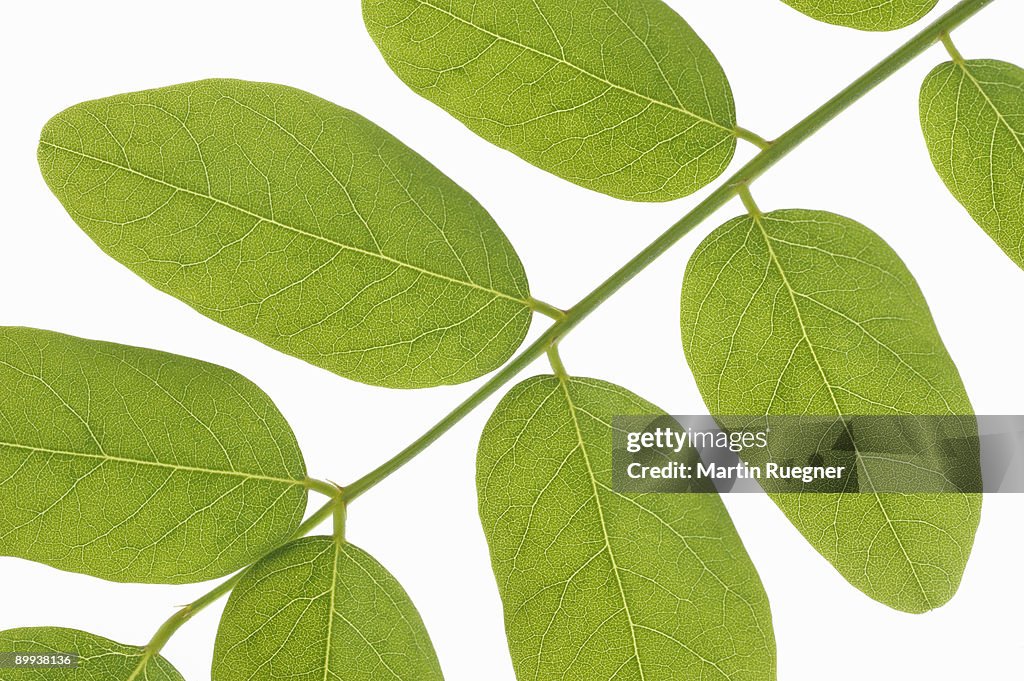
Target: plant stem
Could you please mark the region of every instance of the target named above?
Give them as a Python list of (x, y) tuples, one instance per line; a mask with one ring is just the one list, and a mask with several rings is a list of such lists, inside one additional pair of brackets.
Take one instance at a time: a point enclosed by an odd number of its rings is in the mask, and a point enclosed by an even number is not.
[(550, 345), (547, 349), (547, 355), (554, 374), (561, 380), (568, 380), (568, 374), (561, 359), (556, 342)]
[[(247, 568), (240, 571), (191, 603), (180, 609), (164, 622), (144, 648), (142, 657), (127, 681), (134, 681), (140, 677), (149, 661), (160, 652), (171, 636), (197, 613), (223, 596), (229, 593), (249, 569)], [(331, 501), (320, 508), (300, 525), (289, 539), (293, 540), (305, 536), (327, 519), (336, 513), (336, 507), (345, 508), (338, 493), (339, 488), (334, 487), (336, 491)]]
[(940, 40), (955, 63), (959, 64), (963, 64), (965, 60), (953, 42), (949, 33), (950, 32), (945, 32), (940, 36)]
[(734, 133), (738, 139), (742, 139), (758, 147), (759, 149), (764, 150), (772, 146), (773, 142), (770, 141), (747, 129), (737, 125), (734, 128)]
[(555, 320), (559, 321), (565, 318), (566, 312), (545, 302), (532, 297), (528, 299), (529, 306), (533, 311), (538, 312)]
[(545, 354), (550, 346), (574, 328), (596, 308), (692, 230), (738, 195), (741, 191), (838, 115), (912, 60), (994, 0), (963, 0), (827, 102), (774, 141), (686, 215), (582, 299), (535, 341), (502, 368), (446, 416), (398, 454), (345, 488), (345, 501), (350, 502), (406, 464), (534, 361)]
[(305, 481), (305, 487), (310, 490), (315, 491), (330, 498), (334, 498), (338, 496), (340, 492), (340, 488), (336, 485), (327, 481), (310, 478), (307, 477)]
[(761, 216), (762, 212), (753, 197), (748, 187), (744, 185), (740, 185), (737, 189), (740, 199), (750, 215), (756, 218)]

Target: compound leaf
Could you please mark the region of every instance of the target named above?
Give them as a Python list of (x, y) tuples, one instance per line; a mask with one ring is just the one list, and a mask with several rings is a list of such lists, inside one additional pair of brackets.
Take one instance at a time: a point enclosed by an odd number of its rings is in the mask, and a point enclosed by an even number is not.
[(77, 663), (71, 667), (35, 667), (5, 668), (0, 671), (0, 680), (5, 681), (184, 681), (179, 672), (163, 657), (156, 655), (148, 658), (142, 668), (138, 669), (143, 660), (144, 648), (124, 645), (93, 634), (77, 630), (57, 627), (35, 627), (0, 631), (0, 654), (19, 654), (50, 655), (62, 653), (77, 656)]
[(786, 4), (811, 17), (823, 22), (868, 31), (889, 31), (905, 27), (921, 19), (935, 7), (937, 0), (783, 0)]
[(306, 499), (304, 463), (293, 433), (269, 397), (247, 379), (225, 368), (163, 352), (83, 339), (35, 329), (0, 327), (0, 497), (5, 501), (0, 520), (0, 552), (68, 570), (124, 582), (186, 583), (216, 578), (249, 564), (290, 537), (303, 515)]
[[(682, 338), (688, 361), (708, 408), (716, 415), (887, 415), (891, 414), (970, 415), (971, 405), (957, 370), (944, 347), (922, 293), (904, 263), (876, 234), (852, 220), (820, 211), (790, 210), (733, 219), (713, 232), (699, 247), (688, 264), (682, 292)], [(901, 611), (922, 612), (939, 606), (954, 596), (966, 564), (980, 517), (981, 495), (953, 492), (928, 494), (816, 493), (773, 494), (775, 501), (806, 538), (848, 581), (871, 597)], [(972, 478), (981, 476), (975, 455)]]
[(717, 494), (623, 494), (612, 491), (612, 415), (662, 415), (661, 410), (619, 386), (591, 379), (542, 376), (522, 381), (501, 401), (485, 428), (479, 448), (477, 480), (480, 512), (505, 610), (505, 624), (513, 661), (519, 679), (612, 679), (654, 681), (706, 678), (760, 681), (775, 678), (775, 647), (768, 601), (757, 574)]
[(990, 60), (959, 60), (938, 65), (925, 79), (920, 98), (922, 127), (933, 164), (947, 187), (973, 218), (1017, 265), (1024, 268), (1024, 69), (1005, 62)]
[(73, 218), (102, 249), (152, 284), (213, 319), (273, 347), (345, 377), (370, 384), (405, 388), (457, 383), (475, 378), (502, 364), (522, 342), (531, 319), (527, 281), (517, 254), (487, 212), (469, 195), (419, 155), (363, 117), (310, 94), (280, 85), (230, 80), (207, 80), (101, 99), (76, 105), (52, 118), (42, 132), (38, 155), (44, 178)]
[(383, 678), (399, 681), (441, 681), (442, 675), (432, 644), (416, 609), (401, 586), (387, 570), (361, 549), (329, 537), (310, 537), (291, 542), (250, 568), (235, 588), (224, 611), (216, 641), (212, 681), (247, 681), (254, 678), (288, 678), (296, 681), (334, 679), (349, 681), (376, 681)]
[(735, 150), (735, 111), (729, 82), (713, 54), (682, 18), (660, 0), (541, 0), (513, 3), (496, 0), (480, 0), (470, 3), (447, 0), (363, 0), (366, 26), (391, 69), (415, 91), (444, 109), (483, 138), (514, 153), (538, 167), (577, 184), (619, 198), (640, 201), (664, 201), (688, 195), (713, 180), (726, 168)]

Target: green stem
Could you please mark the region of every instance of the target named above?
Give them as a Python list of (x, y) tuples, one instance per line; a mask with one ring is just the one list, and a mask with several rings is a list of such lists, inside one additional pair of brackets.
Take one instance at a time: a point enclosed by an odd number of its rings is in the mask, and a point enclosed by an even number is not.
[(547, 355), (554, 374), (558, 378), (563, 381), (568, 379), (568, 374), (561, 359), (558, 349), (557, 342), (550, 344), (547, 350)]
[(744, 140), (756, 146), (761, 150), (765, 150), (771, 147), (774, 143), (749, 130), (738, 125), (734, 127), (734, 133), (737, 138)]
[(310, 478), (307, 477), (305, 481), (305, 485), (307, 489), (315, 491), (330, 498), (334, 498), (338, 496), (340, 492), (340, 488), (336, 485), (327, 481)]
[(949, 33), (950, 32), (945, 32), (940, 36), (940, 40), (955, 63), (959, 64), (963, 64), (965, 60), (953, 42)]
[(538, 299), (531, 297), (528, 300), (529, 307), (534, 311), (538, 312), (557, 321), (564, 319), (566, 315), (565, 311)]
[(756, 218), (761, 216), (762, 212), (753, 197), (748, 187), (744, 185), (740, 185), (737, 189), (740, 199), (750, 215)]
[[(180, 609), (164, 622), (143, 649), (143, 654), (138, 664), (126, 681), (136, 681), (145, 669), (149, 661), (159, 653), (170, 638), (197, 613), (231, 591), (248, 570), (247, 568), (240, 571), (191, 603)], [(339, 488), (331, 486), (335, 489), (332, 500), (320, 508), (300, 525), (289, 539), (293, 540), (305, 536), (317, 527), (325, 520), (335, 514), (337, 506), (344, 508)]]
[(394, 457), (345, 488), (345, 500), (350, 502), (406, 464), (533, 362), (545, 354), (550, 346), (574, 328), (596, 308), (692, 230), (738, 195), (746, 187), (842, 112), (912, 60), (994, 0), (963, 0), (827, 102), (774, 141), (675, 224), (582, 299), (535, 341), (502, 368), (451, 412)]

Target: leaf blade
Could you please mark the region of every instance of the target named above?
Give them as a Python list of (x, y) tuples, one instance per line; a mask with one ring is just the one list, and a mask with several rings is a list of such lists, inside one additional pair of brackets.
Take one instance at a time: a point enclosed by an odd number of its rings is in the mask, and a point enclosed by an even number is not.
[(39, 163), (48, 185), (83, 230), (106, 252), (157, 288), (183, 301), (201, 313), (274, 348), (356, 381), (392, 387), (422, 387), (467, 381), (500, 366), (521, 343), (531, 320), (528, 284), (518, 257), (491, 217), (472, 197), (408, 147), (361, 116), (302, 91), (272, 84), (227, 80), (208, 80), (106, 98), (73, 106), (50, 120), (40, 136)]
[[(712, 233), (691, 257), (684, 281), (681, 307), (683, 347), (707, 407), (716, 415), (801, 414), (823, 415), (972, 414), (971, 405), (958, 373), (946, 351), (917, 284), (898, 256), (876, 235), (852, 220), (819, 211), (790, 210), (733, 219)], [(851, 584), (875, 599), (897, 609), (920, 613), (946, 603), (958, 589), (980, 517), (980, 494), (772, 494), (773, 499), (807, 539)]]
[(328, 537), (310, 537), (287, 544), (249, 570), (233, 591), (218, 629), (212, 678), (217, 681), (254, 678), (256, 673), (319, 681), (330, 676), (358, 681), (386, 678), (407, 681), (441, 681), (441, 671), (428, 634), (412, 602), (394, 577), (368, 554), (354, 546)]
[(908, 26), (922, 18), (936, 6), (938, 0), (900, 0), (894, 1), (865, 0), (782, 0), (788, 5), (813, 18), (826, 23), (868, 31), (890, 31)]
[(495, 409), (481, 439), (477, 474), (481, 516), (505, 610), (507, 636), (518, 678), (616, 678), (654, 681), (692, 677), (750, 679), (775, 679), (775, 649), (767, 597), (722, 504), (715, 494), (623, 495), (611, 491), (611, 416), (615, 414), (662, 414), (656, 407), (618, 386), (591, 379), (538, 376), (516, 385)]
[(0, 520), (0, 549), (3, 553), (114, 581), (183, 583), (220, 577), (252, 562), (287, 538), (296, 529), (305, 508), (305, 468), (294, 435), (270, 399), (251, 382), (228, 369), (163, 352), (82, 339), (41, 330), (0, 327), (0, 479), (0, 495), (11, 500)]
[(133, 678), (148, 681), (184, 681), (180, 673), (162, 656), (156, 655), (148, 660), (142, 672), (133, 676), (144, 655), (144, 648), (136, 646), (128, 646), (82, 631), (57, 627), (34, 627), (8, 630), (0, 633), (0, 653), (40, 653), (44, 654), (71, 653), (79, 656), (78, 666), (73, 668), (27, 668), (5, 669), (3, 675), (4, 681), (50, 681), (54, 679), (72, 681), (128, 681)]
[(469, 13), (462, 6), (427, 0), (365, 0), (362, 7), (367, 28), (392, 70), (419, 94), (443, 108), (483, 138), (564, 179), (614, 197), (639, 201), (666, 201), (693, 193), (723, 172), (735, 150), (735, 110), (728, 82), (714, 55), (679, 15), (659, 0), (567, 3), (545, 0), (511, 7), (495, 0), (475, 4)]
[(1024, 83), (1024, 70), (1012, 64), (993, 60), (969, 60), (943, 63), (928, 75), (923, 83), (920, 98), (922, 129), (933, 165), (949, 190), (979, 225), (1019, 267), (1024, 268), (1024, 158)]

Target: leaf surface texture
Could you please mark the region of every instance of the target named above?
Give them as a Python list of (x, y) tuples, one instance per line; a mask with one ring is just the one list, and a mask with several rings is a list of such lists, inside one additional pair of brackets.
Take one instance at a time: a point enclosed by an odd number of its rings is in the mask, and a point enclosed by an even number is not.
[(927, 76), (921, 92), (921, 116), (923, 131), (933, 164), (947, 187), (973, 218), (1017, 265), (1024, 268), (1024, 69), (1005, 62), (990, 60), (970, 60), (942, 63)]
[(174, 583), (195, 582), (220, 577), (252, 562), (287, 539), (301, 521), (306, 501), (304, 464), (293, 433), (269, 397), (247, 379), (228, 369), (164, 352), (83, 339), (35, 329), (0, 327), (0, 497), (5, 501), (0, 520), (0, 552), (115, 581)]
[(497, 407), (485, 429), (479, 449), (477, 476), (480, 512), (504, 606), (506, 630), (518, 680), (539, 679), (670, 681), (686, 678), (764, 681), (775, 678), (775, 646), (768, 602), (759, 579), (717, 494), (625, 495), (612, 491), (612, 415), (661, 415), (663, 411), (619, 386), (591, 379), (542, 376), (529, 379), (515, 386)]
[(919, 20), (935, 7), (937, 0), (782, 0), (787, 4), (807, 15), (823, 22), (868, 31), (889, 31), (905, 27)]
[(79, 656), (78, 666), (73, 668), (9, 668), (0, 670), (0, 681), (130, 681), (184, 681), (182, 677), (167, 660), (158, 655), (150, 658), (142, 669), (135, 673), (143, 655), (142, 647), (124, 645), (99, 636), (78, 630), (55, 627), (35, 627), (15, 629), (0, 632), (0, 653), (24, 653), (41, 654), (72, 653)]
[(415, 152), (363, 117), (305, 92), (280, 85), (230, 80), (208, 80), (106, 98), (73, 106), (50, 120), (43, 130), (38, 155), (44, 178), (74, 219), (101, 248), (149, 282), (215, 320), (282, 351), (349, 378), (370, 384), (404, 388), (452, 384), (475, 378), (501, 365), (521, 343), (531, 320), (527, 280), (517, 255), (487, 212), (473, 198)]
[(309, 537), (290, 543), (258, 563), (242, 578), (230, 597), (219, 628), (214, 655), (212, 681), (236, 681), (258, 679), (373, 681), (441, 681), (442, 675), (429, 636), (411, 600), (393, 576), (373, 558), (355, 546), (326, 537)]
[[(713, 415), (795, 414), (800, 415), (971, 415), (971, 406), (957, 370), (943, 345), (919, 286), (898, 256), (876, 234), (850, 219), (820, 211), (788, 210), (733, 219), (707, 236), (688, 263), (682, 291), (682, 336), (687, 358), (705, 402)], [(919, 612), (935, 608), (951, 598), (959, 585), (980, 517), (981, 495), (960, 493), (900, 494), (789, 493), (772, 495), (778, 505), (813, 546), (851, 583), (873, 598), (902, 611)], [(980, 475), (976, 460), (973, 475)]]
[(688, 195), (713, 180), (726, 168), (735, 150), (735, 112), (730, 86), (715, 56), (681, 17), (659, 0), (534, 0), (512, 3), (495, 0), (363, 0), (366, 27), (392, 70), (416, 92), (443, 108), (483, 138), (566, 180), (620, 198), (639, 201), (664, 201)]

